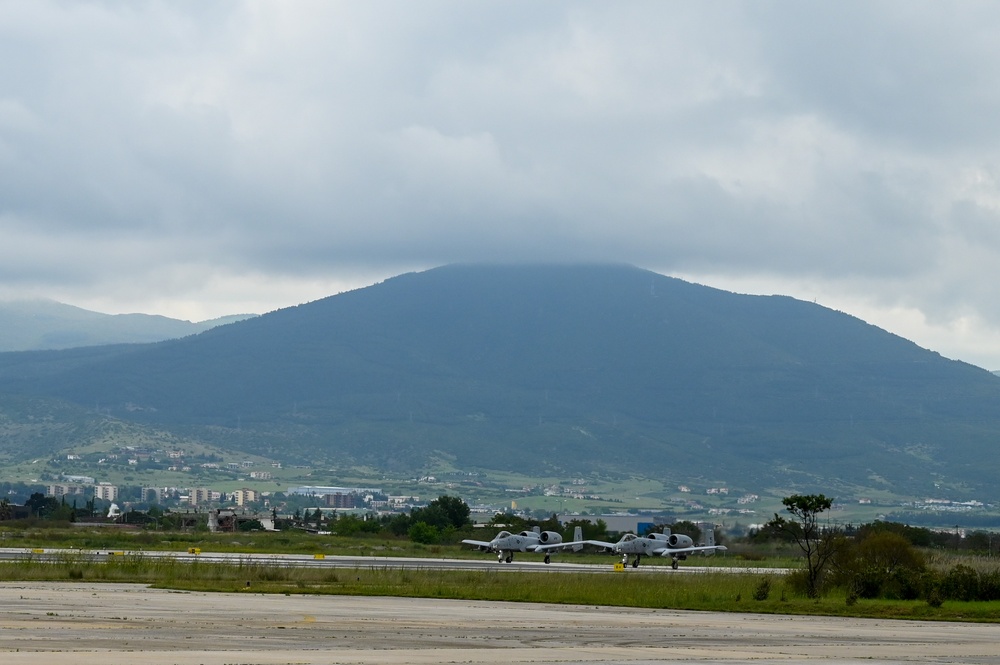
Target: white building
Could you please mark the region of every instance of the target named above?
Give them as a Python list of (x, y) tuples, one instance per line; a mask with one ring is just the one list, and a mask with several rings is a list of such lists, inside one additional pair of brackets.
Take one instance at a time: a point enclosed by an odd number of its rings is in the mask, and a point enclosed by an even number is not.
[(194, 488), (189, 491), (189, 497), (188, 501), (189, 505), (197, 505), (211, 501), (213, 492), (207, 488)]
[(73, 484), (51, 484), (47, 486), (47, 494), (57, 498), (68, 495), (83, 495), (85, 492), (85, 486)]
[(116, 501), (118, 497), (118, 487), (109, 483), (102, 482), (94, 486), (94, 495), (95, 499), (100, 499), (108, 501)]
[(243, 488), (235, 491), (232, 495), (233, 500), (237, 505), (242, 506), (259, 501), (261, 497), (260, 492), (252, 489)]

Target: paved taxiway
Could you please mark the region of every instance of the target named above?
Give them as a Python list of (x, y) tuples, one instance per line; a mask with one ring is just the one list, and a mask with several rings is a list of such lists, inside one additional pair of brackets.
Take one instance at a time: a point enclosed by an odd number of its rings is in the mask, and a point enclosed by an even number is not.
[(0, 582), (0, 661), (6, 665), (48, 665), (55, 662), (77, 665), (171, 664), (182, 665), (302, 665), (376, 663), (476, 663), (498, 665), (525, 663), (807, 663), (1000, 663), (1000, 642), (996, 625), (799, 617), (398, 598), (240, 594), (211, 594), (148, 589), (140, 585)]
[[(45, 562), (59, 562), (75, 558), (91, 561), (106, 561), (121, 557), (169, 558), (184, 562), (243, 563), (296, 567), (449, 570), (490, 570), (532, 572), (606, 573), (613, 569), (613, 564), (619, 558), (609, 556), (607, 564), (586, 564), (572, 563), (572, 555), (566, 555), (550, 564), (544, 564), (538, 555), (519, 553), (520, 558), (511, 563), (498, 563), (494, 555), (488, 554), (476, 559), (419, 558), (407, 557), (319, 555), (252, 553), (218, 553), (205, 551), (195, 554), (186, 552), (58, 549), (50, 548), (0, 548), (0, 560), (14, 561), (28, 559)], [(657, 565), (645, 564), (636, 569), (626, 566), (624, 572), (635, 571), (670, 574), (711, 572), (784, 574), (788, 569), (718, 566), (683, 566), (677, 570), (672, 570), (667, 559)]]

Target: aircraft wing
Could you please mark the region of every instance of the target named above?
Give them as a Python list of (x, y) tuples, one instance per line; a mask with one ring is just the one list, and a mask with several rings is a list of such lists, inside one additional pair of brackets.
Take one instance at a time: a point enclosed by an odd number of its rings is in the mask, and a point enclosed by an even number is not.
[(492, 542), (487, 541), (483, 541), (468, 539), (462, 540), (462, 544), (468, 544), (477, 546), (483, 548), (489, 548), (492, 546)]
[(726, 546), (720, 545), (710, 545), (708, 546), (695, 546), (683, 548), (674, 548), (664, 547), (654, 549), (652, 553), (662, 556), (671, 556), (675, 554), (683, 554), (702, 551), (716, 550), (723, 551), (727, 550)]
[(540, 544), (534, 547), (534, 551), (546, 551), (562, 549), (581, 545), (590, 541), (571, 541), (567, 542), (563, 542), (552, 544)]
[(545, 546), (551, 548), (580, 546), (585, 545), (592, 545), (612, 549), (616, 546), (616, 543), (596, 540), (578, 540), (576, 541), (564, 542), (557, 545), (549, 546)]
[(581, 542), (584, 544), (588, 544), (608, 548), (614, 548), (617, 543), (613, 543), (604, 541), (594, 540), (586, 540)]

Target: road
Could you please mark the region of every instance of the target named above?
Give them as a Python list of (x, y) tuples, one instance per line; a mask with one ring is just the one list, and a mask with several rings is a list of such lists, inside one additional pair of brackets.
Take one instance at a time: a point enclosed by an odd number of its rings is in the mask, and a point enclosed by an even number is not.
[[(200, 561), (225, 563), (252, 562), (301, 567), (416, 569), (453, 570), (497, 570), (531, 572), (605, 573), (612, 569), (618, 557), (609, 557), (607, 564), (588, 564), (572, 563), (555, 560), (550, 564), (544, 564), (539, 556), (519, 553), (519, 558), (509, 564), (499, 564), (494, 555), (486, 554), (480, 559), (453, 559), (429, 558), (285, 554), (262, 554), (201, 552), (197, 553), (129, 550), (91, 550), (32, 548), (0, 548), (0, 560), (15, 560), (27, 558), (44, 561), (59, 561), (71, 556), (89, 560), (105, 560), (116, 557), (174, 558), (180, 561)], [(636, 569), (626, 566), (625, 571), (655, 572), (665, 574), (703, 573), (710, 572), (784, 574), (788, 569), (735, 567), (682, 566), (676, 571), (665, 565), (654, 566), (646, 565)]]
[(126, 584), (0, 582), (0, 661), (5, 665), (49, 665), (56, 662), (77, 665), (304, 665), (472, 663), (481, 665), (599, 663), (686, 663), (774, 665), (792, 663), (942, 663), (979, 664), (1000, 662), (1000, 647), (995, 625), (804, 617), (425, 599), (334, 596), (201, 593), (158, 590)]

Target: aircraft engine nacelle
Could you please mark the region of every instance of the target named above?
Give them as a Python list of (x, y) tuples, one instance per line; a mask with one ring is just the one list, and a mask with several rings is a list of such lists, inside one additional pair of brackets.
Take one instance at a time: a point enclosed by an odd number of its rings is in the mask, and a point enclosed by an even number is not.
[(668, 541), (669, 545), (674, 548), (693, 547), (693, 540), (688, 536), (680, 534), (671, 534)]
[(562, 542), (562, 536), (558, 532), (544, 531), (539, 534), (539, 542), (548, 545), (558, 544)]
[(665, 542), (669, 544), (670, 538), (670, 534), (655, 533), (651, 533), (646, 536), (650, 539), (656, 541)]

